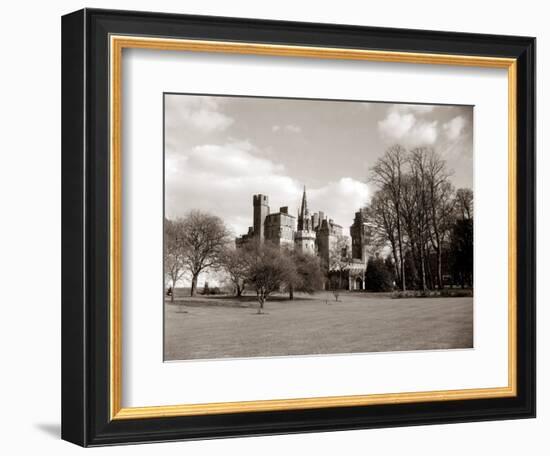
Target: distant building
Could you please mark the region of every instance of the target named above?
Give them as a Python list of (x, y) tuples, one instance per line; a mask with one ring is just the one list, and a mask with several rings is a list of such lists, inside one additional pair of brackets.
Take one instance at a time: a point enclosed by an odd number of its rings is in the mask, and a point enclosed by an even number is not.
[(265, 239), (281, 247), (293, 248), (295, 240), (294, 236), (296, 229), (296, 218), (288, 213), (288, 207), (281, 207), (278, 213), (269, 214), (265, 217), (264, 234)]
[(365, 289), (364, 277), (368, 258), (368, 244), (370, 240), (370, 233), (366, 218), (366, 213), (362, 210), (356, 213), (353, 224), (350, 228), (351, 240), (351, 249), (348, 236), (344, 235), (342, 226), (335, 223), (332, 219), (328, 219), (323, 211), (310, 214), (307, 202), (306, 188), (304, 187), (300, 209), (297, 218), (290, 214), (287, 207), (281, 207), (277, 213), (270, 213), (269, 200), (268, 195), (258, 194), (253, 196), (253, 226), (249, 227), (248, 232), (235, 239), (237, 248), (249, 242), (270, 242), (278, 246), (289, 249), (296, 249), (305, 254), (318, 255), (324, 269), (330, 274), (335, 273), (332, 259), (336, 255), (346, 257), (347, 261), (342, 270), (344, 278), (342, 286), (351, 290)]
[(371, 241), (371, 229), (367, 220), (367, 214), (364, 209), (360, 209), (355, 215), (354, 221), (350, 228), (350, 233), (352, 241), (351, 252), (351, 261), (348, 266), (348, 287), (353, 290), (366, 288), (365, 277), (366, 267), (369, 259), (368, 248)]
[(253, 232), (255, 237), (259, 239), (260, 242), (263, 242), (265, 233), (264, 227), (265, 225), (265, 220), (269, 213), (268, 197), (264, 195), (259, 194), (253, 196), (253, 206), (254, 210), (253, 215)]
[(368, 261), (368, 245), (371, 239), (371, 230), (367, 221), (367, 213), (365, 209), (360, 209), (355, 215), (354, 221), (350, 228), (350, 232), (352, 240), (352, 258), (364, 262)]

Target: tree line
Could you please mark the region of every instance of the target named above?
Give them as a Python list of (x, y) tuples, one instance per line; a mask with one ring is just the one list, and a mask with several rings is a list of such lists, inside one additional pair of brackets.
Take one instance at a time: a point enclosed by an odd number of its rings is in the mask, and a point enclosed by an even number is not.
[(445, 161), (434, 149), (421, 147), (408, 150), (398, 144), (389, 148), (370, 170), (370, 179), (379, 187), (365, 210), (367, 222), (371, 230), (373, 247), (378, 253), (389, 249), (390, 261), (385, 263), (392, 269), (396, 285), (402, 290), (413, 289), (442, 289), (445, 285), (444, 275), (453, 284), (469, 287), (473, 285), (473, 193), (471, 189), (461, 188), (456, 191), (450, 180), (452, 174)]
[(289, 299), (293, 299), (295, 290), (310, 293), (323, 288), (323, 275), (321, 265), (317, 256), (308, 255), (276, 246), (268, 242), (261, 243), (252, 241), (236, 250), (234, 239), (222, 220), (218, 217), (198, 210), (192, 210), (185, 217), (174, 220), (165, 219), (164, 259), (165, 277), (172, 291), (170, 300), (174, 300), (174, 291), (178, 283), (186, 276), (191, 280), (190, 296), (196, 295), (199, 275), (206, 271), (224, 271), (232, 285), (236, 296), (240, 297), (246, 288), (255, 292), (258, 300), (259, 312), (263, 311), (265, 303), (274, 292), (283, 291), (289, 293)]

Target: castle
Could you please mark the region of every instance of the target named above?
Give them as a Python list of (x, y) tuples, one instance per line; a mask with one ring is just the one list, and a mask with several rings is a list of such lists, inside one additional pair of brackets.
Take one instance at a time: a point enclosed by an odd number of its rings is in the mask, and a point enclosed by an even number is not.
[[(290, 214), (287, 206), (281, 207), (277, 213), (270, 213), (269, 200), (267, 195), (259, 194), (253, 196), (253, 226), (249, 227), (248, 232), (235, 240), (237, 248), (248, 242), (252, 241), (261, 243), (270, 242), (282, 248), (294, 249), (307, 254), (318, 255), (324, 268), (331, 274), (338, 272), (343, 276), (342, 287), (351, 290), (358, 290), (365, 289), (365, 274), (368, 257), (368, 244), (370, 240), (370, 232), (363, 209), (356, 212), (354, 221), (350, 228), (351, 242), (351, 249), (348, 235), (344, 235), (342, 226), (335, 223), (332, 219), (328, 219), (324, 212), (320, 211), (310, 214), (308, 207), (306, 191), (304, 186), (301, 204), (297, 217)], [(341, 271), (335, 271), (335, 265), (334, 256), (348, 258)]]

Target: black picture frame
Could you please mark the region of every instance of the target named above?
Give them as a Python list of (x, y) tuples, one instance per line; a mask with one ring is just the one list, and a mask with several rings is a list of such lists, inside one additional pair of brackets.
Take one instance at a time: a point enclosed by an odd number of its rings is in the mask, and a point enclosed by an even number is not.
[[(90, 9), (85, 9), (64, 16), (62, 20), (62, 438), (82, 446), (323, 431), (524, 418), (535, 417), (535, 82), (535, 39), (528, 37), (488, 35), (215, 17)], [(513, 397), (326, 408), (119, 420), (110, 420), (109, 283), (109, 38), (113, 34), (164, 37), (358, 49), (517, 58), (517, 258), (517, 395)]]

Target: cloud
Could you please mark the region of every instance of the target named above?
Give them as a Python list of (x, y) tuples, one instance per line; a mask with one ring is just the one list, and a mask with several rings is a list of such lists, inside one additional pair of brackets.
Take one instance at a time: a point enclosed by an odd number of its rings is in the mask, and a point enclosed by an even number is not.
[(187, 165), (195, 169), (206, 170), (210, 170), (218, 174), (232, 176), (254, 176), (280, 173), (284, 170), (284, 166), (280, 164), (276, 164), (269, 160), (256, 156), (252, 154), (253, 148), (251, 144), (247, 142), (240, 142), (221, 145), (208, 144), (193, 147), (188, 157)]
[(411, 131), (416, 122), (415, 116), (411, 114), (403, 114), (396, 112), (392, 112), (388, 114), (386, 118), (378, 122), (378, 128), (383, 135), (390, 137), (401, 138)]
[(344, 233), (349, 236), (349, 227), (353, 222), (355, 212), (368, 203), (371, 195), (368, 185), (349, 177), (344, 177), (335, 182), (331, 182), (324, 186), (319, 188), (307, 190), (308, 196), (308, 205), (311, 211), (316, 212), (320, 210), (324, 211), (328, 218), (332, 218), (335, 222), (343, 227)]
[(457, 116), (452, 119), (448, 122), (443, 125), (443, 130), (449, 140), (453, 141), (459, 138), (466, 126), (466, 119), (462, 116)]
[(435, 143), (438, 137), (438, 121), (431, 121), (423, 119), (421, 116), (433, 110), (433, 106), (415, 105), (393, 105), (388, 111), (386, 117), (378, 122), (378, 129), (382, 137), (390, 142), (399, 142), (407, 146), (413, 146), (431, 145)]
[(293, 133), (299, 133), (302, 131), (301, 127), (294, 125), (286, 125), (285, 128), (285, 130)]
[(418, 122), (415, 126), (411, 131), (409, 136), (408, 141), (412, 143), (417, 143), (417, 145), (429, 144), (433, 144), (437, 140), (438, 134), (438, 121), (433, 121), (431, 122)]
[(283, 131), (298, 134), (296, 133), (301, 133), (302, 129), (300, 126), (295, 125), (291, 124), (288, 124), (283, 126), (277, 125), (273, 125), (272, 127), (272, 131), (275, 132)]
[(228, 128), (234, 121), (234, 119), (220, 111), (223, 104), (223, 99), (211, 97), (189, 97), (178, 95), (168, 95), (165, 100), (166, 120), (166, 129), (175, 128), (179, 129), (186, 128), (190, 128), (200, 132), (209, 133), (216, 131), (222, 131)]
[[(303, 183), (287, 175), (284, 166), (258, 155), (262, 153), (248, 141), (221, 144), (206, 144), (190, 148), (186, 153), (171, 153), (166, 155), (166, 215), (170, 218), (182, 216), (190, 210), (196, 208), (218, 215), (226, 222), (236, 236), (247, 232), (248, 226), (252, 226), (252, 195), (259, 193), (268, 195), (271, 212), (277, 212), (281, 206), (288, 206), (291, 213), (295, 215), (301, 200)], [(317, 188), (308, 188), (308, 205), (311, 212), (324, 211), (327, 216), (343, 226), (345, 233), (349, 235), (349, 227), (353, 220), (354, 213), (368, 201), (369, 193), (367, 185), (348, 177), (339, 180)]]
[(218, 215), (226, 222), (236, 235), (244, 233), (252, 223), (252, 196), (256, 193), (264, 193), (270, 196), (270, 203), (274, 209), (287, 205), (291, 207), (297, 202), (301, 191), (298, 183), (284, 174), (284, 166), (259, 156), (260, 151), (247, 141), (222, 144), (206, 144), (193, 147), (184, 153), (174, 153), (166, 155), (166, 215), (171, 218), (182, 216), (191, 209), (196, 208)]

